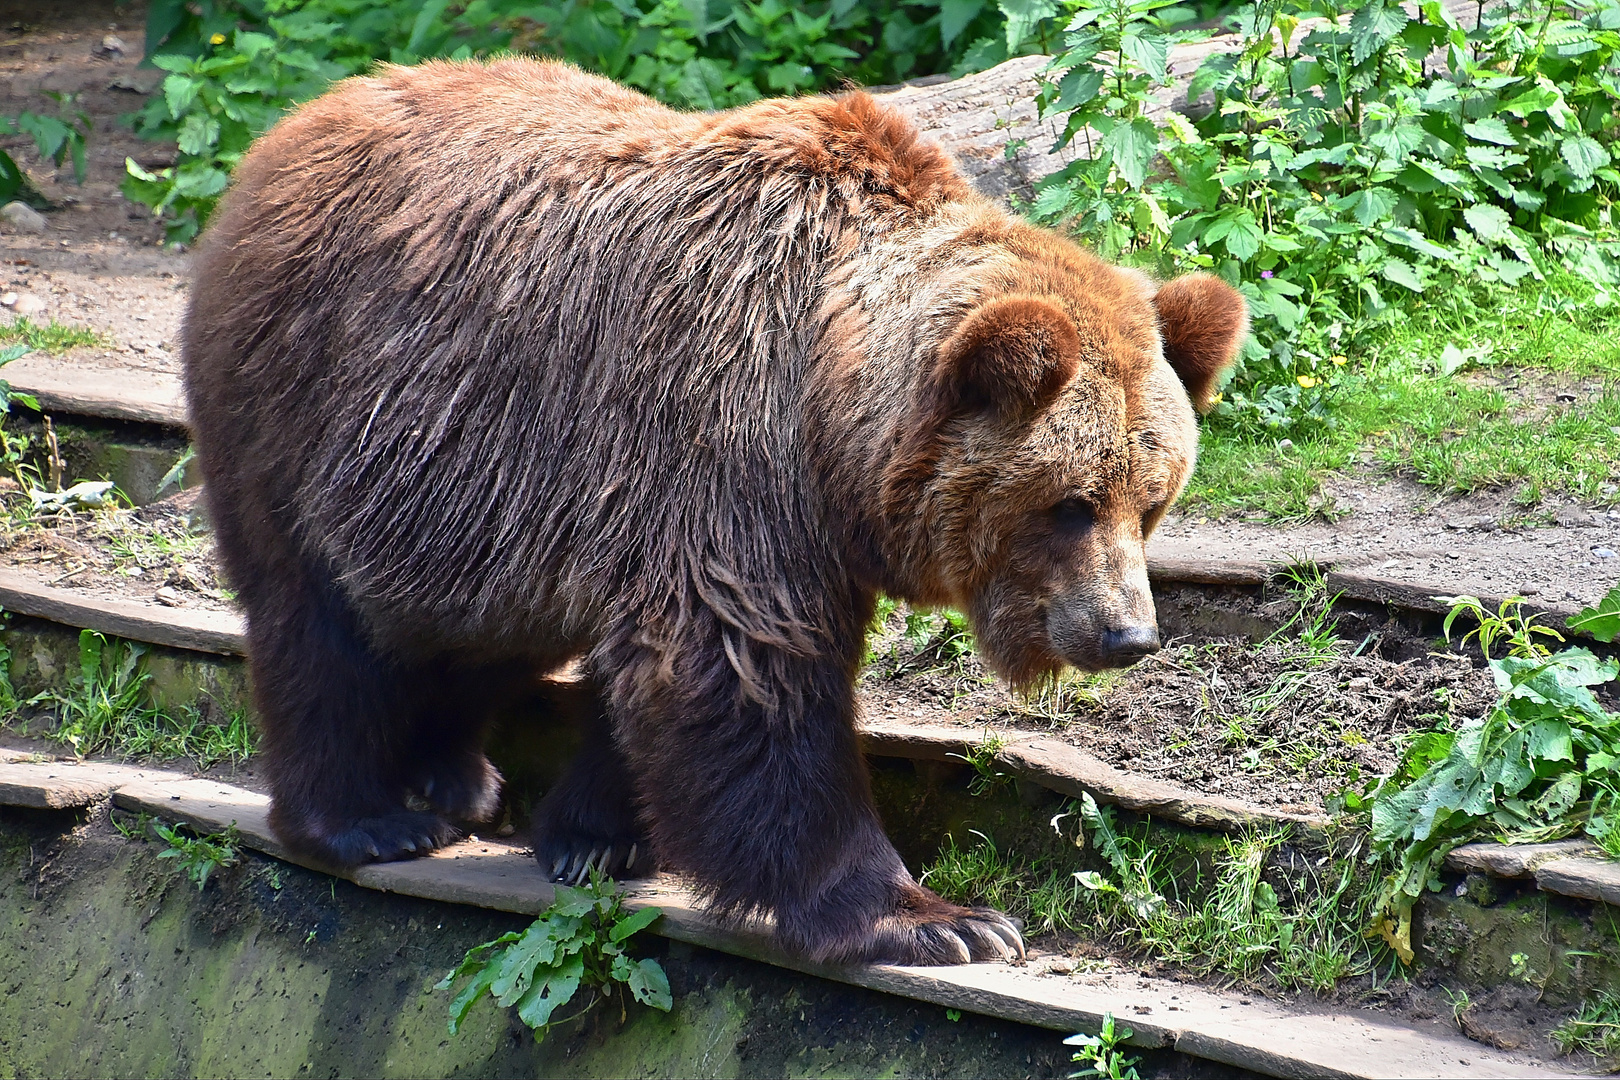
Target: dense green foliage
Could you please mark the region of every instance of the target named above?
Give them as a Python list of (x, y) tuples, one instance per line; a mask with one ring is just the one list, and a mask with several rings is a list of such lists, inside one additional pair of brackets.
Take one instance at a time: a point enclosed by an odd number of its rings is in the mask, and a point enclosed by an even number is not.
[[(1239, 431), (1297, 437), (1333, 423), (1334, 387), (1364, 341), (1382, 326), (1405, 319), (1424, 296), (1487, 304), (1492, 288), (1568, 268), (1599, 286), (1598, 305), (1608, 305), (1620, 273), (1612, 197), (1619, 179), (1608, 150), (1616, 124), (1620, 4), (1613, 0), (1510, 0), (1483, 7), (1478, 27), (1465, 28), (1436, 0), (1409, 11), (1387, 0), (1263, 0), (1239, 8), (1240, 46), (1211, 52), (1191, 80), (1188, 96), (1211, 106), (1156, 123), (1146, 115), (1154, 94), (1169, 83), (1167, 48), (1182, 36), (1170, 0), (1082, 0), (1047, 74), (1043, 112), (1067, 119), (1063, 140), (1084, 139), (1091, 153), (1044, 183), (1032, 211), (1043, 221), (1068, 221), (1109, 256), (1134, 252), (1168, 270), (1209, 268), (1241, 287), (1250, 302), (1256, 328), (1239, 375), (1216, 417)], [(1429, 363), (1454, 369), (1470, 359), (1462, 352)]]
[[(1396, 771), (1350, 801), (1350, 809), (1370, 809), (1373, 850), (1389, 857), (1395, 866), (1378, 897), (1373, 924), (1406, 962), (1412, 961), (1411, 910), (1417, 898), (1437, 885), (1444, 856), (1463, 842), (1486, 837), (1520, 843), (1552, 840), (1584, 832), (1620, 859), (1620, 715), (1605, 708), (1593, 691), (1620, 678), (1620, 661), (1599, 658), (1582, 646), (1551, 651), (1540, 639), (1562, 640), (1560, 634), (1519, 615), (1516, 601), (1505, 602), (1497, 613), (1487, 612), (1473, 597), (1455, 597), (1447, 631), (1460, 612), (1470, 615), (1500, 695), (1491, 711), (1452, 730), (1432, 730), (1410, 742)], [(1588, 609), (1571, 622), (1603, 642), (1620, 637), (1620, 591), (1617, 587), (1598, 608)], [(1498, 659), (1489, 655), (1500, 644), (1507, 653)]]
[(180, 151), (174, 167), (153, 172), (129, 162), (125, 193), (168, 217), (170, 239), (188, 240), (206, 220), (241, 155), (290, 105), (314, 96), (335, 79), (365, 71), (378, 61), (408, 64), (432, 57), (472, 57), (512, 51), (567, 59), (681, 107), (710, 109), (850, 83), (874, 85), (934, 72), (977, 70), (1022, 52), (1044, 51), (1058, 36), (1059, 5), (1019, 0), (879, 0), (871, 3), (835, 0), (792, 5), (781, 0), (608, 0), (555, 4), (518, 0), (154, 0), (148, 12), (148, 61), (168, 72), (162, 91), (135, 118), (141, 136), (176, 139)]

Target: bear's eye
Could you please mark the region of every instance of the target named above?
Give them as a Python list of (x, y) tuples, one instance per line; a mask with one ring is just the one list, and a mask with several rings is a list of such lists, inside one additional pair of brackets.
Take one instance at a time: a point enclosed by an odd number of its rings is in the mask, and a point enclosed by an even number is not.
[(1057, 503), (1051, 510), (1054, 523), (1060, 531), (1075, 533), (1087, 531), (1093, 526), (1095, 518), (1092, 506), (1083, 499), (1071, 498)]

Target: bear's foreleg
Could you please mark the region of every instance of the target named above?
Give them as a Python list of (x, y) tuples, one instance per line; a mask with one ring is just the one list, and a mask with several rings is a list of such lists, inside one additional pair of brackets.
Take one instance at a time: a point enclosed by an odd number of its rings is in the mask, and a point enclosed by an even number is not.
[(653, 842), (666, 865), (691, 875), (721, 914), (773, 913), (781, 944), (815, 961), (938, 964), (1023, 955), (1021, 936), (1000, 912), (951, 904), (916, 883), (886, 836), (872, 801), (866, 765), (854, 734), (854, 691), (845, 664), (812, 658), (776, 656), (754, 668), (776, 674), (777, 701), (769, 708), (744, 696), (723, 651), (702, 670), (687, 667), (685, 685), (658, 679), (653, 671), (619, 678), (613, 704), (648, 808)]
[(425, 673), (380, 655), (364, 635), (335, 585), (290, 576), (255, 600), (248, 612), (250, 662), (262, 739), (262, 755), (272, 794), (270, 821), (278, 837), (291, 848), (337, 867), (407, 857), (453, 841), (458, 832), (439, 812), (407, 808), (411, 783), (418, 779), (418, 719)]
[(542, 870), (550, 880), (578, 885), (586, 879), (592, 869), (612, 877), (648, 876), (656, 870), (656, 858), (638, 820), (635, 787), (628, 763), (614, 742), (612, 730), (598, 687), (586, 716), (581, 719), (582, 746), (560, 781), (543, 797), (534, 815), (534, 852)]

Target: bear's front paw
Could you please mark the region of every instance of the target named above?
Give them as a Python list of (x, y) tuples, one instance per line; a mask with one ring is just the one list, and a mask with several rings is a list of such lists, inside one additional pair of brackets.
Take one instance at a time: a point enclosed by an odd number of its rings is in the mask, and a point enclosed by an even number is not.
[(1005, 914), (990, 908), (957, 906), (918, 885), (907, 880), (896, 887), (892, 908), (864, 928), (831, 933), (811, 927), (785, 927), (779, 916), (779, 930), (787, 930), (787, 943), (807, 953), (815, 961), (839, 963), (864, 962), (909, 965), (963, 964), (977, 961), (1024, 959), (1025, 952), (1020, 930)]
[(437, 814), (410, 810), (379, 816), (359, 819), (349, 823), (344, 828), (313, 838), (318, 857), (341, 866), (353, 866), (372, 861), (390, 861), (424, 855), (436, 848), (455, 842), (460, 836), (460, 832)]
[(499, 807), (503, 777), (487, 758), (481, 754), (453, 765), (448, 763), (433, 768), (416, 787), (425, 801), (448, 818), (466, 823), (483, 823), (492, 819)]

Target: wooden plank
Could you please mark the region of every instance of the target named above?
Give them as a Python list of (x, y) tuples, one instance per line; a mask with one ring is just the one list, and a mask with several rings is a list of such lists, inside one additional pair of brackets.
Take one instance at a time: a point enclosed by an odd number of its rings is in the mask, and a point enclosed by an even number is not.
[(1328, 818), (1251, 806), (1237, 801), (1196, 792), (1172, 784), (1128, 774), (1078, 748), (1050, 739), (1037, 739), (1010, 744), (997, 755), (1025, 777), (1051, 789), (1077, 797), (1088, 792), (1098, 801), (1188, 825), (1231, 831), (1268, 825), (1289, 824), (1317, 828), (1328, 825)]
[(235, 613), (170, 607), (89, 596), (74, 590), (46, 585), (15, 569), (0, 567), (0, 607), (13, 612), (133, 640), (223, 655), (244, 655), (245, 633), (242, 619)]
[(1602, 902), (1613, 905), (1620, 905), (1620, 863), (1599, 857), (1581, 857), (1554, 860), (1538, 866), (1534, 872), (1538, 888), (1544, 891)]
[[(627, 907), (656, 906), (665, 914), (651, 929), (664, 936), (836, 981), (1060, 1031), (1094, 1030), (1108, 1011), (1129, 1021), (1136, 1045), (1161, 1046), (1279, 1076), (1386, 1077), (1420, 1076), (1491, 1077), (1561, 1075), (1460, 1040), (1397, 1025), (1364, 1013), (1314, 1014), (1297, 1012), (1263, 999), (1246, 1000), (1197, 986), (1125, 973), (1072, 976), (1053, 973), (1041, 960), (1022, 966), (986, 963), (949, 967), (910, 968), (886, 965), (839, 967), (811, 964), (778, 950), (760, 923), (724, 924), (708, 916), (678, 879), (627, 883)], [(365, 867), (348, 876), (354, 883), (395, 893), (533, 915), (550, 903), (551, 891), (528, 856), (503, 845), (470, 840), (421, 859)], [(124, 809), (142, 810), (213, 832), (234, 823), (247, 845), (287, 858), (268, 829), (266, 797), (215, 782), (177, 777), (161, 783), (146, 779), (118, 789), (113, 800)]]
[(38, 355), (26, 356), (7, 366), (7, 378), (14, 390), (35, 395), (44, 412), (60, 412), (185, 428), (187, 420), (179, 376), (162, 372), (100, 366)]
[(1266, 585), (1275, 572), (1271, 565), (1257, 560), (1222, 560), (1176, 556), (1150, 556), (1147, 560), (1148, 575), (1152, 582), (1228, 585), (1244, 587), (1260, 587)]
[(1513, 845), (1491, 842), (1467, 844), (1454, 849), (1444, 860), (1445, 869), (1459, 873), (1476, 872), (1504, 878), (1531, 877), (1542, 864), (1597, 851), (1595, 846), (1583, 840), (1571, 840), (1550, 843)]

